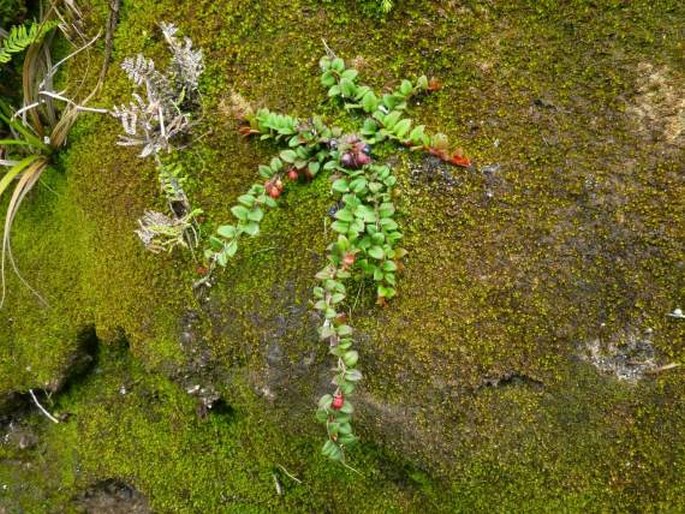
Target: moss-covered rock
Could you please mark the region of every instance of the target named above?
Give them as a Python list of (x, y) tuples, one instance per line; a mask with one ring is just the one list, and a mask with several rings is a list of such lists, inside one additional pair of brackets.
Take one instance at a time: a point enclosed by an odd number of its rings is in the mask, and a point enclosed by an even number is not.
[[(324, 41), (342, 57), (356, 62), (365, 82), (378, 88), (392, 87), (404, 76), (435, 75), (444, 87), (410, 108), (411, 118), (458, 141), (477, 165), (471, 170), (450, 169), (424, 156), (386, 150), (400, 177), (398, 202), (408, 255), (399, 278), (399, 295), (385, 309), (374, 305), (371, 288), (359, 282), (352, 312), (365, 379), (356, 403), (361, 443), (348, 457), (360, 476), (319, 456), (321, 437), (311, 409), (329, 379), (326, 349), (320, 346), (308, 300), (332, 233), (325, 225), (331, 202), (326, 179), (291, 187), (264, 221), (261, 236), (247, 243), (210, 289), (192, 290), (196, 265), (191, 255), (147, 255), (132, 231), (145, 208), (162, 204), (153, 167), (116, 143), (118, 128), (112, 119), (84, 118), (74, 130), (71, 145), (17, 217), (12, 248), (25, 277), (50, 303), (45, 308), (13, 277), (0, 326), (0, 392), (22, 391), (53, 380), (67, 360), (83, 327), (94, 325), (105, 349), (96, 372), (55, 399), (51, 409), (72, 414), (67, 422), (49, 426), (39, 413), (27, 421), (41, 434), (37, 448), (0, 448), (0, 497), (11, 509), (37, 512), (65, 511), (94, 482), (118, 478), (141, 492), (158, 512), (416, 512), (678, 510), (685, 483), (679, 471), (685, 457), (683, 368), (673, 367), (632, 384), (602, 373), (579, 357), (588, 340), (620, 345), (623, 335), (648, 333), (659, 365), (682, 362), (685, 345), (685, 322), (665, 315), (683, 302), (685, 219), (682, 142), (674, 128), (685, 89), (684, 33), (676, 28), (685, 15), (682, 2), (441, 2), (400, 2), (385, 19), (365, 17), (357, 3), (193, 1), (124, 2), (114, 42), (114, 62), (100, 100), (105, 106), (126, 101), (131, 89), (117, 65), (125, 57), (142, 51), (162, 62), (165, 50), (156, 23), (173, 21), (206, 52), (208, 67), (203, 83), (205, 113), (180, 158), (191, 177), (186, 192), (206, 213), (205, 233), (229, 217), (234, 200), (255, 180), (257, 164), (270, 159), (274, 146), (240, 138), (224, 106), (233, 89), (256, 104), (306, 117), (316, 112), (348, 127), (347, 115), (325, 100), (316, 69)], [(225, 408), (217, 412), (198, 411), (195, 385), (220, 395)], [(104, 20), (107, 2), (101, 1), (87, 13), (95, 24)], [(73, 61), (66, 82), (86, 74), (84, 59)], [(131, 345), (127, 352), (114, 347), (124, 336)]]

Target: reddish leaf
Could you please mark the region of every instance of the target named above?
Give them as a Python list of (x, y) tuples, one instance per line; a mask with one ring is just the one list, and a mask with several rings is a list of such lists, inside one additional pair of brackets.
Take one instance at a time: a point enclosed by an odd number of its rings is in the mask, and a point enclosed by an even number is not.
[(427, 90), (427, 91), (432, 92), (438, 91), (442, 88), (442, 84), (435, 78), (431, 78), (428, 83)]
[(455, 153), (449, 160), (450, 163), (454, 165), (467, 168), (471, 166), (471, 160), (466, 157), (457, 153)]

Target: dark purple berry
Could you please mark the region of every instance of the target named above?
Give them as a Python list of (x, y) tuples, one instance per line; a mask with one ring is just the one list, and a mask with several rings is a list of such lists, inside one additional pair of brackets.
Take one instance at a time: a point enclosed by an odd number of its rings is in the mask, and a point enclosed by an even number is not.
[(343, 154), (341, 158), (341, 164), (345, 167), (349, 167), (347, 168), (353, 167), (355, 166), (355, 162), (354, 158), (352, 154), (348, 152), (348, 153)]

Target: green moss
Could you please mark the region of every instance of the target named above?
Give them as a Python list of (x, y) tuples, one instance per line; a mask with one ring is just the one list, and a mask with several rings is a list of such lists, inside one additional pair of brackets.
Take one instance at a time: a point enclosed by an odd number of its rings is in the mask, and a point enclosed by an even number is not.
[[(672, 29), (685, 14), (680, 3), (517, 2), (436, 6), (435, 2), (400, 2), (384, 22), (363, 16), (355, 2), (245, 3), (204, 1), (125, 4), (115, 40), (115, 58), (101, 102), (126, 102), (131, 88), (115, 64), (141, 50), (163, 63), (166, 56), (155, 22), (173, 20), (207, 53), (208, 69), (203, 82), (206, 106), (193, 143), (180, 155), (192, 175), (188, 193), (207, 213), (207, 230), (229, 218), (234, 199), (256, 179), (256, 165), (271, 157), (273, 146), (238, 138), (233, 121), (218, 107), (233, 88), (255, 103), (302, 116), (322, 112), (337, 123), (345, 120), (317, 84), (322, 37), (344, 59), (363, 56), (362, 79), (377, 88), (391, 87), (403, 76), (436, 75), (445, 88), (411, 108), (413, 119), (460, 142), (482, 170), (427, 169), (434, 165), (421, 156), (393, 155), (400, 177), (402, 225), (409, 253), (399, 283), (400, 295), (385, 310), (374, 306), (370, 288), (362, 288), (353, 314), (365, 379), (357, 404), (363, 444), (351, 453), (351, 463), (365, 475), (358, 478), (318, 456), (320, 435), (312, 414), (313, 402), (327, 380), (325, 348), (320, 348), (306, 302), (331, 232), (324, 228), (330, 201), (324, 177), (309, 185), (290, 185), (281, 205), (266, 216), (260, 237), (247, 243), (213, 288), (196, 298), (191, 288), (195, 264), (188, 255), (146, 255), (132, 232), (143, 209), (160, 203), (153, 169), (132, 150), (115, 146), (118, 129), (113, 120), (83, 118), (60, 165), (46, 176), (47, 185), (28, 200), (16, 222), (13, 250), (25, 275), (51, 302), (46, 310), (13, 278), (0, 334), (7, 343), (0, 354), (0, 390), (25, 389), (49, 380), (60, 371), (83, 325), (94, 324), (105, 341), (123, 332), (130, 338), (132, 357), (103, 357), (102, 371), (58, 400), (58, 409), (75, 413), (71, 422), (44, 428), (42, 456), (21, 456), (43, 473), (15, 472), (7, 459), (0, 466), (1, 483), (11, 483), (24, 510), (37, 512), (68, 504), (72, 496), (97, 479), (121, 476), (149, 496), (155, 511), (305, 511), (434, 512), (634, 510), (676, 509), (683, 492), (683, 378), (677, 369), (633, 387), (616, 382), (575, 361), (579, 342), (631, 330), (653, 329), (653, 341), (665, 361), (682, 361), (685, 325), (664, 316), (682, 301), (683, 186), (679, 177), (683, 148), (641, 133), (624, 110), (634, 99), (640, 61), (683, 69), (682, 37)], [(199, 317), (195, 330), (211, 355), (222, 393), (234, 410), (233, 416), (196, 420), (194, 400), (168, 379), (192, 359), (178, 344), (183, 320), (191, 310)], [(484, 380), (514, 373), (523, 378), (497, 387), (483, 387)], [(275, 390), (274, 405), (254, 395), (264, 385)], [(276, 367), (265, 357), (275, 343), (284, 353)], [(301, 478), (299, 486), (280, 473), (279, 463)], [(272, 481), (274, 471), (286, 490), (279, 498)], [(106, 11), (100, 2), (90, 16), (100, 20)], [(500, 164), (499, 172), (481, 173), (486, 164)], [(70, 72), (77, 75), (86, 64), (76, 60)], [(121, 383), (132, 384), (129, 395), (118, 394)]]
[[(71, 413), (69, 423), (41, 427), (42, 416), (32, 420), (41, 434), (43, 458), (33, 462), (32, 473), (41, 475), (42, 489), (33, 488), (30, 478), (22, 485), (1, 474), (11, 485), (10, 507), (20, 505), (35, 512), (45, 509), (61, 511), (69, 507), (72, 495), (100, 479), (119, 477), (148, 495), (155, 512), (196, 511), (254, 512), (332, 510), (338, 512), (353, 512), (362, 503), (377, 512), (399, 512), (411, 507), (419, 498), (417, 491), (405, 490), (386, 480), (379, 457), (371, 453), (359, 462), (365, 467), (363, 477), (330, 465), (317, 451), (319, 441), (317, 436), (296, 434), (283, 418), (268, 409), (237, 379), (229, 390), (223, 391), (232, 406), (231, 414), (212, 414), (204, 421), (195, 416), (195, 400), (168, 380), (150, 373), (127, 355), (106, 349), (100, 357), (99, 372), (61, 397), (53, 408)], [(283, 494), (277, 494), (273, 477), (279, 481)], [(294, 475), (301, 483), (289, 479), (283, 469)], [(19, 452), (12, 458), (25, 459), (26, 455)], [(11, 457), (5, 448), (3, 458)]]

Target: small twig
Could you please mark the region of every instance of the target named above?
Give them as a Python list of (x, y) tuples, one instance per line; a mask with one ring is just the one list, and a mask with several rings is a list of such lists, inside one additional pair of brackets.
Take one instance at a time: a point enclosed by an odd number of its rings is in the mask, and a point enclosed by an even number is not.
[(327, 54), (329, 58), (333, 59), (337, 58), (337, 55), (333, 51), (328, 45), (326, 41), (322, 37), (322, 40), (326, 53)]
[(194, 144), (202, 140), (208, 135), (213, 133), (214, 132), (210, 129), (191, 141), (191, 144)]
[(12, 117), (12, 120), (14, 120), (25, 112), (36, 107), (40, 106), (44, 102), (40, 101), (36, 101), (36, 102), (30, 104), (23, 107), (14, 113)]
[(55, 7), (55, 1), (51, 2), (51, 9), (59, 19), (63, 28), (64, 26), (63, 33), (68, 40), (73, 43), (71, 36), (66, 29), (66, 28), (70, 27), (82, 40), (86, 40), (85, 34), (81, 31), (77, 25), (82, 17), (82, 13), (75, 4), (74, 0), (65, 0), (65, 4), (77, 18), (73, 23), (68, 22), (64, 15)]
[(34, 402), (41, 412), (52, 421), (57, 424), (59, 424), (59, 420), (57, 419), (48, 412), (38, 401), (32, 389), (29, 389), (30, 396), (31, 396)]
[(254, 252), (255, 256), (257, 254), (269, 252), (275, 250), (276, 250), (280, 247), (276, 246), (271, 246), (266, 248), (258, 250)]
[(291, 474), (287, 471), (285, 467), (279, 464), (277, 464), (277, 467), (281, 469), (287, 476), (299, 484), (302, 484), (302, 481)]
[(283, 492), (282, 487), (275, 473), (272, 473), (272, 477), (275, 485), (277, 494), (280, 496), (282, 496)]
[(650, 374), (657, 374), (663, 371), (665, 371), (676, 368), (681, 366), (681, 363), (670, 363), (668, 364), (652, 370), (649, 370), (645, 373)]
[(115, 30), (119, 20), (119, 13), (121, 0), (110, 0), (109, 5), (109, 11), (105, 36), (105, 49), (103, 63), (100, 73), (99, 80), (98, 79), (99, 85), (103, 83), (108, 70), (111, 59), (113, 48), (113, 39)]
[(39, 85), (42, 88), (46, 83), (46, 81), (51, 81), (53, 76), (57, 70), (57, 68), (63, 64), (67, 61), (75, 56), (95, 43), (99, 38), (101, 34), (100, 30), (93, 39), (84, 45), (78, 48), (74, 51), (50, 67), (46, 74), (46, 75)]
[(350, 319), (352, 319), (352, 312), (356, 309), (358, 304), (360, 300), (360, 298), (365, 288), (365, 284), (363, 281), (361, 285), (358, 289), (357, 294), (357, 295), (353, 304), (349, 312), (350, 316)]
[(343, 459), (339, 462), (346, 468), (358, 474), (358, 475), (363, 477), (364, 475), (359, 471), (345, 463)]
[(160, 123), (161, 137), (165, 139), (168, 139), (166, 135), (166, 131), (164, 121), (163, 113), (162, 108), (160, 103), (158, 106), (158, 118)]
[(59, 94), (46, 91), (40, 91), (39, 94), (41, 95), (50, 97), (59, 100), (63, 101), (74, 107), (78, 111), (90, 112), (104, 114), (108, 114), (110, 111), (106, 109), (98, 108), (91, 108), (82, 106), (77, 104), (70, 99)]

